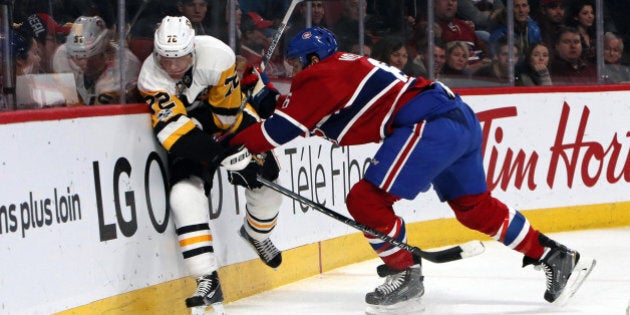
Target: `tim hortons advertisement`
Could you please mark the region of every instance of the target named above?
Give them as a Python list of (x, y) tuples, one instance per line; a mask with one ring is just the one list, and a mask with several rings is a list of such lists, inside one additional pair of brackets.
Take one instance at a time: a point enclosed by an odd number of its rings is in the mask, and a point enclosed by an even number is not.
[[(0, 132), (5, 140), (0, 153), (0, 314), (47, 314), (185, 276), (170, 214), (167, 206), (168, 174), (165, 154), (154, 138), (148, 113), (1, 123)], [(611, 203), (627, 201), (630, 178), (630, 134), (625, 116), (630, 112), (629, 91), (579, 93), (554, 93), (463, 96), (480, 117), (484, 134), (483, 152), (489, 187), (504, 201), (521, 210), (535, 210), (555, 207)], [(378, 144), (340, 148), (318, 138), (301, 138), (275, 150), (282, 169), (279, 180), (281, 185), (346, 216), (345, 198), (351, 186), (362, 177)], [(239, 237), (237, 232), (243, 220), (245, 201), (243, 190), (228, 183), (225, 170), (216, 173), (209, 201), (215, 248), (222, 266), (257, 258), (255, 254)], [(272, 237), (279, 248), (284, 250), (358, 231), (294, 201), (284, 197), (277, 226)], [(397, 212), (409, 222), (452, 217), (450, 210), (430, 191), (411, 201), (396, 203)]]

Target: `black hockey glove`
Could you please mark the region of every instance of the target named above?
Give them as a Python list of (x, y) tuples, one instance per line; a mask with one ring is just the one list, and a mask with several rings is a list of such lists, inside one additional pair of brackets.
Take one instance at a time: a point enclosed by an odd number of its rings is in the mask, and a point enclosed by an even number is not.
[(271, 152), (267, 152), (253, 157), (249, 164), (244, 169), (237, 171), (228, 171), (228, 178), (230, 183), (244, 187), (248, 189), (253, 189), (262, 187), (262, 185), (256, 178), (259, 173), (264, 178), (272, 181), (278, 178), (279, 172), (279, 167), (275, 158)]

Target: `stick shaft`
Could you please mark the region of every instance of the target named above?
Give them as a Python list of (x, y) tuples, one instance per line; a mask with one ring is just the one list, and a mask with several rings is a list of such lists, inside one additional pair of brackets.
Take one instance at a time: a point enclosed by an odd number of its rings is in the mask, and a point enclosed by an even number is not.
[(266, 186), (284, 195), (300, 202), (341, 222), (352, 227), (382, 240), (400, 248), (406, 250), (415, 255), (424, 256), (419, 248), (412, 246), (377, 231), (325, 207), (324, 206), (293, 192), (277, 184), (258, 176), (257, 180)]
[(305, 0), (292, 0), (285, 14), (281, 23), (276, 31), (268, 49), (263, 57), (260, 67), (263, 71), (269, 62), (286, 28), (289, 20), (296, 6)]

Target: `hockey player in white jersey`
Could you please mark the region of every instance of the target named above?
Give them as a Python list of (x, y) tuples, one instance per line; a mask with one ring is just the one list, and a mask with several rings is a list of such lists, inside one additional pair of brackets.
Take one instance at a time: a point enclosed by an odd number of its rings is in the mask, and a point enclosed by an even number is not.
[[(197, 279), (198, 289), (186, 302), (187, 307), (196, 308), (223, 302), (221, 287), (217, 273), (218, 265), (212, 245), (213, 237), (210, 225), (208, 195), (214, 173), (220, 162), (230, 149), (215, 140), (224, 136), (237, 133), (244, 128), (260, 120), (256, 111), (248, 104), (241, 111), (242, 93), (235, 67), (235, 54), (226, 44), (211, 36), (196, 36), (189, 20), (185, 17), (166, 16), (161, 22), (154, 35), (154, 53), (144, 61), (138, 80), (138, 88), (152, 112), (152, 124), (158, 140), (169, 153), (171, 189), (169, 194), (170, 204), (182, 254), (189, 274)], [(263, 262), (273, 268), (277, 268), (282, 260), (281, 253), (268, 238), (276, 225), (281, 196), (269, 188), (261, 186), (255, 179), (257, 173), (270, 180), (276, 180), (279, 172), (278, 164), (271, 150), (249, 162), (243, 170), (227, 172), (231, 183), (246, 187), (246, 215), (239, 233), (257, 252)]]
[(137, 57), (127, 48), (122, 49), (111, 40), (110, 30), (106, 28), (104, 20), (97, 16), (80, 16), (75, 21), (66, 39), (65, 44), (58, 47), (53, 57), (53, 70), (57, 73), (73, 73), (74, 75), (77, 92), (83, 105), (116, 104), (120, 102), (120, 93), (121, 89), (118, 53), (124, 53), (124, 61), (126, 102), (139, 102), (136, 84), (141, 64)]

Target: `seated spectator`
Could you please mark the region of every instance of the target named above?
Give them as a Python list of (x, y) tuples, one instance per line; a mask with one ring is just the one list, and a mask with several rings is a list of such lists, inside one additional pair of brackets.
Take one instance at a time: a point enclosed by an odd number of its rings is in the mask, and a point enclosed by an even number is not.
[(140, 61), (144, 60), (152, 54), (153, 50), (153, 37), (146, 36), (148, 32), (154, 33), (157, 24), (152, 23), (150, 19), (144, 19), (138, 20), (134, 27), (134, 31), (129, 33), (127, 37), (127, 43), (128, 47), (131, 51)]
[[(480, 37), (480, 32), (489, 32), (496, 27), (494, 16), (505, 8), (503, 1), (499, 0), (494, 0), (490, 1), (486, 0), (479, 1), (475, 0), (458, 0), (457, 7), (457, 16), (463, 20), (470, 21), (474, 24), (474, 27), (477, 32), (477, 36)], [(480, 38), (483, 40), (487, 40), (489, 38)]]
[(70, 25), (60, 25), (51, 17), (47, 14), (43, 13), (29, 15), (22, 24), (20, 28), (25, 32), (31, 33), (38, 43), (38, 50), (41, 61), (38, 73), (52, 73), (52, 58), (56, 50), (63, 42), (70, 29)]
[(366, 44), (363, 45), (363, 51), (361, 51), (360, 46), (358, 43), (352, 46), (350, 52), (354, 54), (365, 56), (367, 57), (371, 57), (372, 53), (372, 47)]
[(435, 4), (434, 9), (436, 22), (441, 29), (440, 33), (442, 38), (447, 44), (454, 41), (466, 42), (469, 46), (469, 55), (468, 62), (472, 71), (484, 65), (479, 63), (482, 59), (486, 59), (485, 63), (490, 62), (487, 58), (489, 55), (487, 44), (477, 38), (473, 26), (466, 21), (456, 18), (457, 4), (457, 0), (435, 0)]
[(606, 83), (630, 83), (630, 67), (620, 63), (624, 50), (624, 44), (621, 38), (613, 33), (609, 32), (604, 34), (604, 59), (605, 63), (603, 76)]
[[(300, 32), (306, 28), (307, 11), (306, 10), (307, 3), (311, 3), (311, 18), (310, 22), (311, 26), (317, 26), (327, 28), (325, 17), (324, 1), (314, 0), (316, 1), (303, 2), (298, 5), (295, 10), (294, 13), (289, 20), (284, 36), (289, 39), (295, 37)], [(283, 51), (289, 41), (285, 41)]]
[(565, 19), (565, 25), (576, 28), (579, 31), (582, 43), (582, 58), (594, 64), (596, 58), (595, 33), (594, 21), (595, 19), (595, 8), (594, 3), (590, 0), (577, 0), (570, 3)]
[(180, 14), (187, 17), (191, 22), (196, 35), (211, 35), (211, 26), (209, 22), (208, 16), (208, 5), (206, 0), (179, 0), (177, 4), (178, 10)]
[(271, 38), (267, 37), (257, 26), (249, 15), (246, 14), (241, 17), (240, 31), (241, 29), (240, 46), (239, 48), (240, 54), (246, 58), (248, 64), (252, 64), (259, 65), (262, 61), (264, 52), (269, 46), (271, 42)]
[[(325, 12), (324, 1), (318, 0), (314, 0), (312, 1), (299, 3), (293, 14), (289, 20), (289, 25), (292, 30), (292, 34), (296, 34), (302, 30), (307, 27), (306, 18), (307, 20), (307, 3), (311, 4), (311, 18), (310, 22), (311, 26), (327, 27), (325, 17)], [(292, 38), (294, 37), (288, 36), (286, 38)], [(288, 31), (287, 34), (290, 34)]]
[(540, 5), (540, 9), (537, 16), (533, 18), (538, 22), (542, 36), (542, 41), (553, 50), (557, 39), (560, 28), (564, 25), (565, 15), (564, 0), (541, 0)]
[(236, 55), (235, 64), (236, 62), (236, 71), (239, 78), (240, 79), (244, 78), (243, 77), (244, 71), (246, 70), (247, 64), (247, 59), (244, 57), (240, 55)]
[[(492, 59), (492, 63), (480, 68), (474, 73), (474, 77), (478, 77), (490, 80), (494, 82), (503, 83), (510, 83), (510, 70), (509, 47), (507, 37), (501, 37), (495, 44), (494, 51), (496, 51)], [(513, 49), (513, 56), (514, 54), (513, 64), (517, 64), (519, 57), (519, 51), (516, 45), (512, 47)]]
[[(523, 51), (529, 50), (530, 46), (542, 41), (542, 34), (537, 22), (532, 19), (529, 14), (530, 10), (529, 0), (514, 0), (514, 43)], [(490, 36), (489, 44), (491, 49), (491, 55), (494, 55), (493, 47), (499, 39), (505, 37), (508, 31), (507, 22), (507, 15), (504, 9), (500, 15), (499, 26), (493, 30)]]
[(522, 60), (520, 61), (515, 70), (515, 85), (520, 86), (548, 86), (553, 85), (549, 71), (550, 53), (548, 48), (544, 43), (540, 42), (540, 43), (535, 44), (526, 51)]
[[(344, 6), (341, 17), (332, 25), (331, 30), (335, 35), (338, 45), (340, 51), (349, 51), (353, 45), (359, 42), (359, 4), (362, 2), (358, 0), (344, 0)], [(367, 28), (364, 33), (364, 43), (370, 45), (374, 43), (374, 40)], [(365, 22), (369, 18), (366, 13), (366, 6), (364, 5), (361, 9), (363, 12)]]
[[(628, 12), (630, 12), (630, 1), (624, 0), (605, 0), (604, 3), (604, 17), (605, 31), (611, 31), (618, 35), (621, 39), (625, 47), (630, 47), (630, 22), (628, 18)], [(620, 62), (625, 65), (630, 65), (630, 48), (629, 50), (625, 50)], [(605, 28), (607, 24), (609, 28)]]
[[(242, 15), (241, 22), (240, 55), (246, 58), (248, 64), (257, 65), (257, 66), (261, 64), (266, 53), (270, 46), (272, 39), (271, 37), (266, 35), (264, 30), (269, 26), (266, 24), (256, 23), (251, 17), (251, 13)], [(270, 59), (266, 65), (265, 70), (266, 74), (271, 77), (283, 77), (287, 76), (287, 72), (281, 50), (277, 47), (274, 51)]]
[(38, 43), (29, 32), (24, 32), (18, 29), (14, 29), (12, 36), (12, 49), (15, 60), (15, 74), (18, 76), (29, 74), (38, 73), (41, 59), (39, 53)]
[[(214, 27), (212, 31), (212, 36), (219, 39), (230, 46), (234, 50), (236, 54), (241, 54), (241, 49), (242, 25), (243, 15), (238, 0), (234, 4), (234, 22), (235, 30), (233, 47), (230, 38), (232, 31), (230, 25), (232, 18), (231, 12), (230, 1), (221, 1), (221, 3), (217, 10), (222, 14), (216, 14), (217, 20), (214, 24)], [(255, 25), (250, 16), (250, 24)]]
[(490, 33), (496, 26), (496, 15), (505, 10), (504, 2), (500, 0), (458, 0), (457, 7), (457, 17), (466, 21), (470, 21), (478, 38), (483, 41), (488, 42), (490, 38)]
[(57, 49), (53, 58), (53, 70), (58, 73), (74, 73), (76, 87), (82, 104), (86, 105), (107, 104), (115, 104), (120, 102), (120, 93), (121, 89), (119, 60), (118, 54), (123, 52), (125, 61), (123, 68), (125, 71), (124, 76), (126, 81), (123, 85), (126, 92), (125, 98), (129, 102), (135, 102), (139, 101), (137, 94), (136, 84), (141, 64), (137, 57), (127, 48), (120, 49), (115, 43), (111, 42), (111, 33), (101, 18), (97, 16), (88, 17), (82, 16), (75, 20), (65, 43)]
[(16, 109), (29, 109), (76, 104), (78, 100), (74, 86), (74, 81), (72, 75), (66, 75), (68, 76), (39, 73), (40, 61), (38, 42), (34, 37), (30, 29), (24, 32), (22, 24), (19, 28), (15, 29), (12, 34), (11, 45), (13, 54), (15, 59), (15, 80)]
[(467, 43), (462, 41), (452, 41), (446, 44), (446, 58), (445, 63), (442, 69), (441, 74), (445, 76), (462, 76), (470, 74), (470, 72), (468, 69), (468, 65), (469, 47)]
[(246, 13), (254, 12), (260, 15), (263, 19), (273, 21), (279, 21), (283, 18), (285, 13), (287, 10), (289, 1), (285, 0), (239, 0), (240, 7), (242, 12)]
[(579, 32), (576, 28), (564, 27), (560, 31), (555, 46), (555, 58), (551, 61), (550, 71), (554, 84), (562, 84), (566, 85), (579, 84), (592, 84), (597, 82), (597, 71), (595, 65), (582, 59), (582, 46)]
[(380, 39), (378, 42), (373, 45), (372, 58), (386, 63), (400, 70), (407, 75), (415, 77), (421, 74), (418, 66), (411, 62), (409, 62), (407, 48), (404, 42), (401, 38), (393, 36), (389, 36)]
[[(434, 41), (433, 56), (433, 74), (436, 79), (441, 72), (446, 60), (446, 46), (443, 40), (437, 37)], [(419, 75), (425, 77), (429, 78), (429, 63), (429, 45), (426, 41), (418, 44), (420, 50), (418, 56), (412, 61), (420, 67)]]

